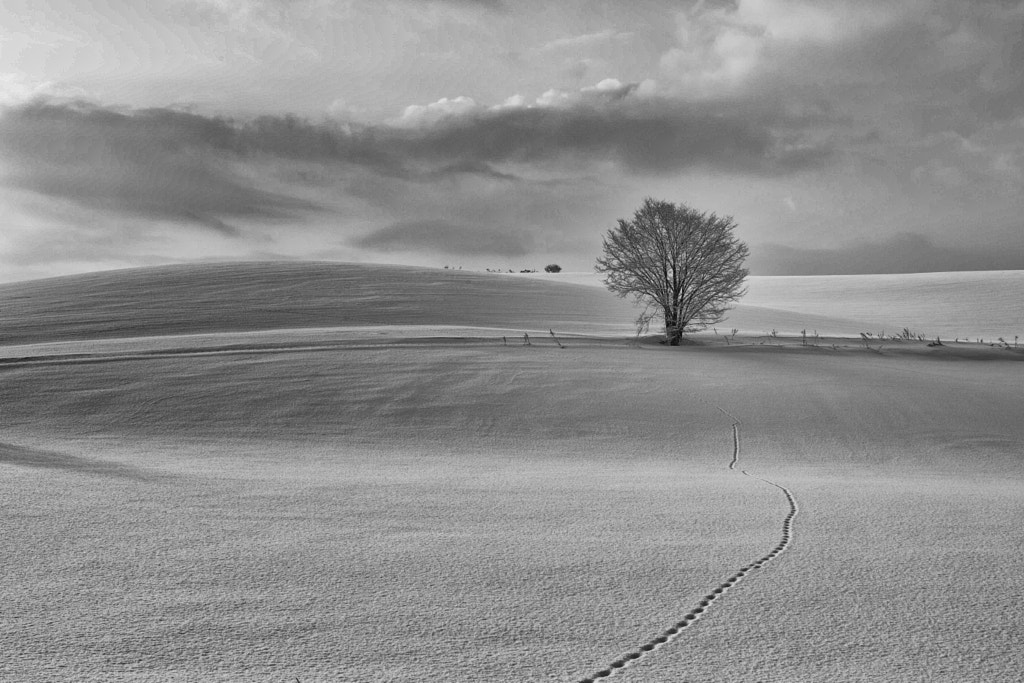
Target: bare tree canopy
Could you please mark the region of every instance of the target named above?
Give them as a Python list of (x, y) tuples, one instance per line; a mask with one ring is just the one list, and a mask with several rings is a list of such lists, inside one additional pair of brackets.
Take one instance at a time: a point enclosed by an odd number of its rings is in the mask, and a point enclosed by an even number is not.
[(749, 251), (747, 246), (733, 235), (736, 225), (731, 216), (720, 217), (713, 213), (702, 213), (686, 205), (646, 198), (631, 220), (619, 219), (617, 227), (608, 231), (603, 244), (603, 256), (597, 259), (596, 270), (606, 276), (604, 281), (609, 290), (622, 297), (631, 295), (648, 310), (664, 317), (668, 344), (679, 345), (683, 332), (697, 330), (722, 321), (729, 305), (747, 292), (742, 285), (749, 272), (743, 265)]

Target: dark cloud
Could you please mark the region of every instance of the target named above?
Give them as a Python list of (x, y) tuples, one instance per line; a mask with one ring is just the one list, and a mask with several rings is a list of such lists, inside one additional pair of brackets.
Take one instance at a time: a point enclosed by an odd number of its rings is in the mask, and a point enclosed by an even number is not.
[[(577, 171), (587, 164), (613, 162), (633, 172), (657, 175), (698, 167), (752, 174), (787, 172), (823, 163), (829, 148), (801, 141), (800, 134), (779, 108), (724, 103), (694, 105), (670, 100), (634, 97), (635, 85), (583, 90), (575, 102), (557, 107), (479, 108), (424, 124), (397, 125), (313, 122), (294, 116), (265, 116), (242, 122), (171, 109), (123, 110), (82, 103), (38, 101), (5, 110), (0, 118), (0, 151), (4, 152), (4, 184), (112, 213), (194, 223), (225, 234), (233, 234), (232, 219), (294, 221), (320, 207), (304, 197), (301, 184), (270, 190), (261, 172), (281, 161), (340, 169), (334, 174), (341, 185), (363, 175), (427, 182), (468, 175), (503, 182), (516, 182), (518, 178), (500, 165), (564, 165)], [(302, 172), (292, 169), (291, 178), (301, 178)]]
[(911, 126), (915, 132), (924, 134), (951, 131), (967, 136), (993, 122), (1012, 120), (1024, 114), (1024, 16), (1019, 2), (945, 0), (917, 5), (886, 2), (871, 3), (838, 1), (835, 9), (848, 12), (852, 9), (874, 17), (875, 27), (861, 30), (836, 43), (813, 41), (790, 46), (772, 65), (759, 72), (754, 92), (783, 91), (788, 98), (823, 97), (858, 119), (882, 117)]
[(563, 106), (480, 109), (441, 118), (433, 122), (402, 126), (314, 123), (292, 116), (260, 118), (238, 126), (236, 141), (240, 152), (268, 154), (293, 159), (345, 161), (383, 174), (409, 178), (422, 174), (481, 172), (484, 176), (499, 173), (492, 165), (514, 163), (615, 162), (632, 171), (659, 175), (699, 166), (755, 174), (794, 170), (820, 164), (830, 151), (828, 147), (803, 140), (798, 131), (810, 121), (804, 112), (798, 117), (787, 115), (782, 107), (761, 103), (722, 102), (694, 104), (663, 98), (634, 98), (635, 83), (598, 91), (583, 92), (578, 102)]
[[(994, 123), (1013, 121), (1024, 115), (1024, 6), (1019, 1), (939, 0), (927, 2), (892, 2), (888, 0), (817, 0), (813, 2), (721, 3), (716, 9), (704, 2), (680, 11), (681, 30), (677, 44), (662, 56), (663, 80), (674, 85), (683, 98), (690, 92), (731, 93), (737, 100), (748, 103), (778, 101), (791, 111), (822, 109), (821, 132), (833, 134), (837, 153), (864, 151), (856, 139), (871, 129), (885, 130), (889, 146), (913, 144), (925, 136), (953, 132), (966, 138)], [(815, 127), (806, 122), (795, 127), (805, 137)], [(779, 122), (784, 128), (795, 123), (789, 119)]]
[(123, 112), (84, 104), (52, 104), (38, 102), (5, 111), (0, 121), (0, 146), (5, 164), (3, 182), (7, 185), (115, 213), (199, 224), (223, 234), (233, 234), (236, 230), (226, 222), (233, 218), (284, 220), (317, 208), (310, 202), (258, 188), (238, 164), (240, 130), (225, 120), (160, 109)]
[(425, 179), (429, 180), (457, 175), (472, 175), (499, 181), (517, 182), (523, 180), (518, 175), (498, 171), (492, 165), (482, 162), (467, 160), (443, 166), (427, 174)]
[(429, 129), (417, 130), (396, 141), (414, 157), (497, 163), (530, 163), (560, 161), (612, 160), (633, 171), (656, 174), (703, 166), (756, 173), (764, 172), (773, 166), (773, 156), (776, 152), (772, 130), (756, 114), (749, 118), (725, 108), (686, 106), (663, 101), (630, 105), (613, 101), (602, 107), (585, 105), (565, 108), (521, 108), (493, 111), (457, 118)]
[(1015, 248), (956, 248), (937, 245), (930, 237), (912, 233), (904, 233), (880, 242), (863, 242), (833, 249), (804, 249), (774, 244), (752, 245), (749, 266), (753, 275), (811, 275), (899, 273), (988, 270), (1011, 270), (1024, 269), (1024, 240)]
[(416, 251), (423, 250), (434, 253), (463, 256), (482, 255), (523, 256), (532, 250), (532, 239), (528, 236), (517, 232), (489, 230), (485, 228), (457, 225), (441, 220), (423, 220), (397, 223), (362, 237), (354, 242), (355, 246), (381, 251)]

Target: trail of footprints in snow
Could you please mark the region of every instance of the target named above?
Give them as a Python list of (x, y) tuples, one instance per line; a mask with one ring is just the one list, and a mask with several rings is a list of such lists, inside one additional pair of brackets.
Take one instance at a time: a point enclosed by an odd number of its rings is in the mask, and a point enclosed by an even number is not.
[[(751, 572), (763, 567), (788, 548), (792, 539), (792, 523), (799, 509), (795, 498), (790, 490), (772, 481), (751, 474), (745, 470), (741, 470), (742, 474), (780, 489), (786, 497), (790, 509), (782, 524), (782, 540), (771, 551), (749, 564), (744, 566), (702, 599), (698, 604), (679, 621), (656, 637), (612, 662), (609, 666), (580, 680), (579, 683), (591, 683), (611, 676), (627, 668), (649, 654), (657, 650), (678, 638), (686, 629), (696, 623), (716, 601)], [(732, 425), (734, 445), (733, 457), (728, 469), (736, 471), (740, 452), (740, 421), (719, 407), (718, 409), (734, 421)]]

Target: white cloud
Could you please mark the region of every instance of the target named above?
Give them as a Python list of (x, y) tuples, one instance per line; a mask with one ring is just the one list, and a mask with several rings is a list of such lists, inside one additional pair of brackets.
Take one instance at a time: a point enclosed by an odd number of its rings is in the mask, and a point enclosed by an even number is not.
[(732, 20), (735, 24), (758, 29), (766, 39), (787, 43), (815, 43), (827, 45), (834, 45), (884, 29), (902, 21), (908, 16), (929, 5), (922, 0), (913, 0), (896, 3), (880, 3), (861, 0), (849, 0), (826, 3), (808, 0), (742, 0), (737, 7)]
[(394, 125), (403, 127), (429, 125), (434, 124), (446, 118), (460, 116), (470, 112), (479, 111), (483, 109), (473, 98), (462, 96), (452, 98), (444, 97), (432, 103), (425, 105), (411, 105), (405, 108), (401, 117), (390, 122)]
[(741, 25), (758, 28), (765, 38), (785, 42), (804, 42), (833, 43), (842, 39), (857, 28), (857, 23), (849, 6), (817, 3), (770, 0), (743, 0), (736, 9), (735, 21)]
[[(592, 98), (618, 99), (635, 93), (645, 98), (657, 94), (658, 84), (650, 78), (639, 84), (625, 83), (616, 78), (606, 78), (593, 85), (574, 90), (548, 89), (532, 101), (519, 93), (509, 96), (499, 104), (486, 106), (467, 96), (445, 97), (426, 105), (408, 105), (400, 117), (387, 121), (388, 125), (405, 128), (434, 125), (448, 118), (457, 118), (470, 114), (488, 111), (497, 112), (518, 109), (545, 108), (568, 108)], [(331, 113), (336, 118), (344, 119), (352, 113), (340, 98), (331, 107)]]
[[(544, 108), (568, 107), (579, 103), (589, 97), (609, 97), (616, 98), (625, 96), (636, 90), (637, 86), (633, 84), (625, 84), (615, 78), (606, 78), (592, 86), (587, 86), (575, 91), (570, 91), (558, 89), (549, 89), (537, 97), (533, 106)], [(521, 97), (517, 102), (521, 106), (528, 106)]]
[(328, 118), (341, 124), (346, 124), (357, 119), (359, 112), (358, 108), (350, 106), (344, 98), (336, 98), (331, 102), (326, 111)]
[(21, 104), (40, 98), (61, 99), (89, 99), (89, 93), (82, 88), (52, 81), (35, 82), (20, 73), (0, 73), (0, 106), (9, 106)]
[(515, 94), (505, 99), (501, 104), (491, 107), (491, 110), (513, 109), (527, 107), (526, 98), (519, 94)]
[[(574, 90), (551, 88), (532, 100), (518, 93), (508, 97), (498, 104), (486, 106), (467, 96), (445, 97), (426, 105), (410, 105), (404, 108), (402, 116), (386, 121), (386, 125), (402, 128), (428, 127), (449, 119), (458, 119), (468, 115), (487, 112), (506, 112), (512, 110), (541, 109), (570, 109), (580, 104), (609, 102), (629, 97), (641, 99), (654, 97), (660, 94), (660, 87), (654, 79), (646, 79), (640, 83), (624, 83), (616, 78), (605, 78), (593, 85)], [(340, 99), (331, 104), (330, 114), (336, 121), (353, 121), (353, 111)]]
[(692, 96), (705, 97), (742, 88), (761, 74), (786, 65), (797, 70), (807, 70), (811, 65), (798, 63), (801, 51), (810, 48), (825, 48), (833, 51), (898, 24), (913, 15), (922, 2), (918, 0), (901, 3), (876, 3), (859, 0), (825, 3), (794, 0), (740, 0), (735, 7), (709, 7), (702, 2), (677, 15), (676, 45), (663, 54), (660, 61), (660, 69)]
[(536, 105), (542, 107), (555, 107), (570, 104), (572, 100), (568, 92), (555, 89), (549, 89), (536, 99)]
[(582, 89), (582, 92), (590, 92), (594, 91), (601, 92), (605, 92), (621, 90), (624, 86), (618, 79), (612, 78), (606, 78), (599, 82), (594, 86), (586, 87)]
[(742, 84), (760, 62), (765, 40), (765, 28), (744, 18), (738, 10), (733, 12), (722, 9), (706, 10), (700, 3), (694, 10), (677, 15), (677, 45), (665, 53), (660, 60), (661, 70), (681, 84), (693, 95), (706, 96), (724, 88), (728, 89)]

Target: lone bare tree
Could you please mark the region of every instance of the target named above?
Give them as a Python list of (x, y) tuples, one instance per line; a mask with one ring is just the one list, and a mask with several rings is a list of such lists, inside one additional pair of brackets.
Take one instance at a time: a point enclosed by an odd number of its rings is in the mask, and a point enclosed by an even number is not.
[(617, 227), (608, 231), (603, 244), (603, 256), (597, 259), (596, 270), (606, 276), (604, 281), (609, 290), (621, 297), (632, 295), (638, 303), (663, 315), (668, 344), (678, 346), (684, 332), (697, 330), (722, 321), (728, 306), (746, 292), (743, 283), (749, 272), (743, 265), (749, 251), (747, 246), (732, 235), (736, 225), (731, 216), (720, 217), (713, 213), (702, 213), (686, 205), (646, 198), (631, 220), (619, 219)]

